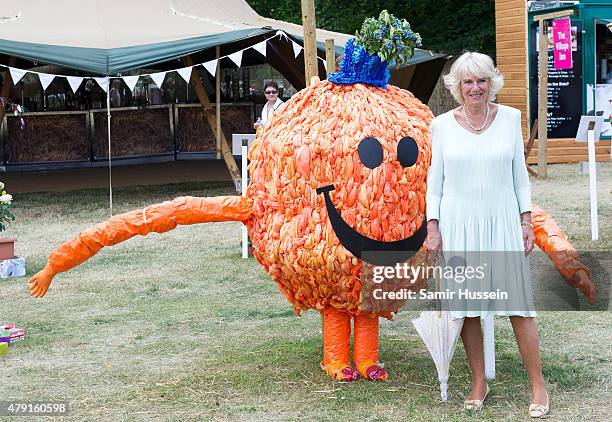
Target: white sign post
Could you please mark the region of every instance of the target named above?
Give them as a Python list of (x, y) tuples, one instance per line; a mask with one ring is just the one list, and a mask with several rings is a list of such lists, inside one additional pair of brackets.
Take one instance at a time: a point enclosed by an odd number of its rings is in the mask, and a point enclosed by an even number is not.
[[(248, 178), (247, 162), (248, 150), (248, 140), (243, 138), (241, 149), (241, 165), (242, 169), (241, 186), (241, 193), (243, 197), (246, 197), (247, 192)], [(243, 224), (242, 229), (242, 258), (248, 258), (248, 234), (247, 229), (245, 224)]]
[[(248, 181), (248, 171), (247, 167), (248, 163), (248, 150), (252, 143), (256, 139), (256, 134), (232, 134), (232, 155), (241, 155), (241, 177), (239, 187), (237, 185), (237, 190), (240, 190), (242, 196), (246, 196)], [(248, 233), (245, 225), (242, 226), (242, 258), (248, 258)]]
[(485, 362), (485, 375), (488, 380), (495, 379), (496, 372), (495, 367), (495, 350), (494, 327), (494, 316), (490, 314), (483, 318), (484, 355)]
[(580, 122), (576, 138), (577, 143), (586, 141), (588, 144), (589, 170), (590, 192), (591, 225), (592, 241), (598, 240), (598, 213), (597, 200), (596, 177), (596, 166), (595, 143), (599, 141), (604, 119), (603, 116), (582, 116)]

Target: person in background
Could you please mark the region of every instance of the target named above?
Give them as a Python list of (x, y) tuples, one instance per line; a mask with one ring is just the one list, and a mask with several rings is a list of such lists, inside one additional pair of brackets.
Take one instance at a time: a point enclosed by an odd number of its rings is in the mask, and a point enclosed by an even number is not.
[(115, 108), (116, 107), (121, 107), (122, 105), (121, 87), (122, 83), (120, 79), (116, 79), (112, 81), (110, 93), (110, 103), (111, 107)]
[(255, 130), (259, 126), (265, 126), (272, 116), (275, 111), (283, 104), (283, 101), (279, 99), (279, 88), (277, 83), (273, 81), (268, 81), (264, 86), (264, 93), (267, 101), (262, 110), (261, 117), (254, 125)]

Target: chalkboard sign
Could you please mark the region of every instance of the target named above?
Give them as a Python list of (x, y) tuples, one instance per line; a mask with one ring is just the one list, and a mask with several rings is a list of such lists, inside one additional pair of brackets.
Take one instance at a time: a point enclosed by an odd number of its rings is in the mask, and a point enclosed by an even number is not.
[[(573, 68), (560, 70), (554, 68), (552, 21), (548, 21), (548, 113), (547, 117), (548, 138), (574, 138), (582, 113), (582, 21), (571, 21), (571, 36)], [(539, 31), (538, 22), (534, 22), (531, 26), (530, 49), (530, 101), (531, 123), (538, 117), (538, 39)]]

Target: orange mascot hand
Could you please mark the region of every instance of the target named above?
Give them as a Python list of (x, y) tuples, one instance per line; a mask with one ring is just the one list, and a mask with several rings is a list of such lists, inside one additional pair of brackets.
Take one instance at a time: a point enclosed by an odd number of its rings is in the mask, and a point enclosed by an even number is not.
[(31, 295), (38, 298), (42, 298), (46, 293), (50, 285), (53, 277), (58, 273), (54, 271), (48, 262), (44, 269), (34, 275), (29, 281), (29, 291)]
[(58, 273), (66, 271), (82, 263), (97, 253), (103, 247), (117, 244), (137, 235), (145, 235), (152, 232), (162, 233), (173, 229), (178, 225), (185, 225), (211, 222), (234, 221), (247, 221), (251, 216), (252, 201), (244, 197), (234, 196), (222, 196), (210, 198), (182, 197), (159, 204), (152, 205), (142, 209), (114, 216), (104, 222), (83, 231), (71, 240), (64, 243), (52, 252), (44, 269), (30, 279), (30, 294), (35, 297), (43, 297), (48, 289), (53, 277)]

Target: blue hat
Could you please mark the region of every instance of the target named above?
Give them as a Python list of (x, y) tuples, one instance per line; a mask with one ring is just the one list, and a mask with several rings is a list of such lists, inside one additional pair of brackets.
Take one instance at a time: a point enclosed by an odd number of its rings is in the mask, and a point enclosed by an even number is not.
[(344, 58), (340, 65), (340, 71), (329, 75), (328, 80), (336, 84), (341, 84), (346, 85), (350, 84), (361, 83), (382, 88), (386, 88), (390, 78), (390, 74), (388, 68), (388, 62), (382, 61), (378, 55), (372, 55), (366, 52), (364, 48), (359, 44), (355, 44), (355, 38), (351, 38), (345, 45)]

